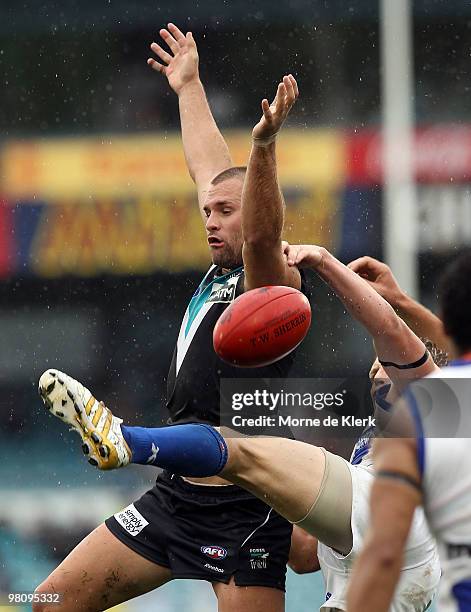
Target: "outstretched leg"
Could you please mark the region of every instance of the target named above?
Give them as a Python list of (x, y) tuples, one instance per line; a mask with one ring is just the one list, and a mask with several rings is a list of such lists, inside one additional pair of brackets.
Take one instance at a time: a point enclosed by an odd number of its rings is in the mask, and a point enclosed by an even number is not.
[(230, 481), (248, 490), (290, 521), (297, 523), (325, 544), (345, 553), (350, 551), (352, 540), (350, 521), (352, 498), (352, 481), (349, 466), (343, 459), (318, 447), (289, 439), (269, 437), (242, 437), (228, 430), (224, 437), (213, 427), (203, 424), (192, 424), (158, 428), (121, 427), (122, 422), (92, 396), (90, 391), (69, 376), (54, 370), (48, 370), (40, 378), (40, 393), (51, 412), (74, 427), (80, 434), (84, 443), (83, 447), (98, 468), (111, 469), (132, 462), (158, 466), (180, 475), (204, 477), (218, 474)]
[(297, 524), (327, 545), (345, 554), (349, 552), (352, 546), (351, 519), (352, 495), (352, 480), (349, 466), (345, 460), (321, 448), (293, 440), (278, 438), (228, 437), (224, 438), (227, 446), (227, 462), (219, 475), (248, 490), (271, 506), (280, 514), (292, 522)]

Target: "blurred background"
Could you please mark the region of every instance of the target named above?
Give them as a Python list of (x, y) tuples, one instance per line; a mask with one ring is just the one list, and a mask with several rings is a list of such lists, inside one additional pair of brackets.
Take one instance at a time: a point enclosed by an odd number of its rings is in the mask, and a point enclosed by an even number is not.
[[(163, 425), (166, 375), (183, 311), (209, 261), (194, 189), (186, 171), (180, 140), (177, 100), (164, 78), (147, 68), (148, 46), (170, 19), (194, 35), (200, 52), (200, 71), (214, 115), (227, 138), (236, 163), (245, 164), (250, 146), (250, 129), (259, 118), (260, 99), (273, 95), (280, 76), (291, 71), (298, 79), (301, 95), (279, 143), (279, 171), (287, 204), (286, 239), (324, 245), (346, 262), (361, 255), (386, 256), (391, 250), (380, 138), (384, 119), (381, 45), (380, 4), (371, 0), (188, 1), (63, 0), (43, 2), (2, 0), (0, 7), (0, 339), (0, 592), (33, 590), (82, 537), (107, 516), (121, 509), (152, 484), (156, 472), (132, 467), (116, 474), (97, 474), (81, 457), (78, 439), (47, 415), (36, 393), (37, 379), (48, 366), (58, 367), (80, 379), (131, 424)], [(413, 223), (415, 231), (405, 248), (411, 257), (393, 270), (401, 278), (412, 268), (417, 296), (436, 311), (436, 281), (443, 265), (471, 242), (471, 4), (463, 0), (417, 0), (411, 3), (411, 53), (407, 60), (412, 73), (412, 90), (407, 98), (413, 121), (410, 173), (414, 184), (414, 198), (403, 226)], [(319, 280), (311, 278), (314, 322), (294, 375), (335, 376), (365, 374), (372, 358), (370, 342)], [(206, 582), (164, 586), (163, 590), (120, 608), (129, 611), (153, 609), (205, 611), (217, 609)], [(319, 576), (288, 575), (288, 611), (315, 610), (325, 597)], [(394, 87), (400, 92), (404, 84), (399, 77)]]

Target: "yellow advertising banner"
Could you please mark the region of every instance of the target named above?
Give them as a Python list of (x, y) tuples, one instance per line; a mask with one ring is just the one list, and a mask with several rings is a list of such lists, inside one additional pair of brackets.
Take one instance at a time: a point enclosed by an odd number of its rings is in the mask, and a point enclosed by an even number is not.
[[(179, 135), (154, 134), (147, 136), (38, 140), (7, 143), (2, 151), (2, 190), (9, 209), (16, 208), (9, 221), (15, 226), (14, 235), (23, 237), (20, 244), (12, 244), (18, 268), (43, 277), (69, 275), (87, 276), (106, 274), (149, 274), (160, 269), (175, 271), (205, 268), (209, 262), (209, 253), (194, 186), (188, 174)], [(344, 179), (344, 139), (334, 131), (286, 130), (278, 146), (279, 172), (286, 201), (285, 237), (292, 242), (314, 242), (333, 248), (336, 239), (335, 220)], [(232, 132), (227, 137), (236, 165), (246, 164), (250, 146), (250, 133)]]
[[(138, 195), (162, 193), (177, 196), (189, 192), (194, 188), (186, 168), (180, 135), (156, 133), (144, 136), (79, 137), (75, 138), (32, 140), (6, 142), (1, 151), (1, 192), (10, 200), (44, 200), (52, 202), (63, 198), (124, 197), (128, 195)], [(344, 139), (341, 134), (331, 130), (307, 130), (287, 130), (281, 135), (277, 153), (280, 179), (283, 184), (335, 186), (344, 182), (345, 162)], [(236, 165), (246, 165), (250, 150), (250, 132), (234, 131), (225, 134)]]
[[(210, 262), (204, 227), (195, 196), (167, 199), (163, 196), (157, 199), (143, 196), (116, 201), (107, 199), (78, 203), (65, 202), (51, 206), (42, 207), (37, 226), (34, 230), (28, 260), (31, 271), (39, 276), (54, 277), (65, 275), (90, 276), (104, 274), (149, 274), (159, 269), (174, 271), (206, 268)], [(316, 243), (331, 248), (335, 245), (336, 232), (332, 230), (337, 207), (337, 191), (325, 188), (308, 192), (292, 192), (287, 200), (284, 237), (292, 243)]]

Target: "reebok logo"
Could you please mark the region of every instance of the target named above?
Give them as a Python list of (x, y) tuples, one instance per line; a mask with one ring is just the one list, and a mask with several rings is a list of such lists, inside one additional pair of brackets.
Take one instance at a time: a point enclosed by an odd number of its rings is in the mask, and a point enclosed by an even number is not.
[(217, 572), (222, 573), (224, 573), (224, 570), (215, 566), (211, 565), (208, 563), (207, 562), (204, 566), (205, 568), (210, 569)]
[(128, 533), (134, 537), (138, 535), (149, 523), (137, 510), (133, 503), (115, 515), (114, 516), (117, 521)]

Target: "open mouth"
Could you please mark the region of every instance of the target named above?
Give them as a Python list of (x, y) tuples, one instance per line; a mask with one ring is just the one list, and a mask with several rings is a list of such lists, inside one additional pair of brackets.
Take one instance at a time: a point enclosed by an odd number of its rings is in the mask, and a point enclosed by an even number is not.
[(208, 243), (211, 248), (220, 248), (224, 246), (224, 240), (223, 242), (220, 238), (213, 236), (209, 236), (207, 240), (208, 240)]

